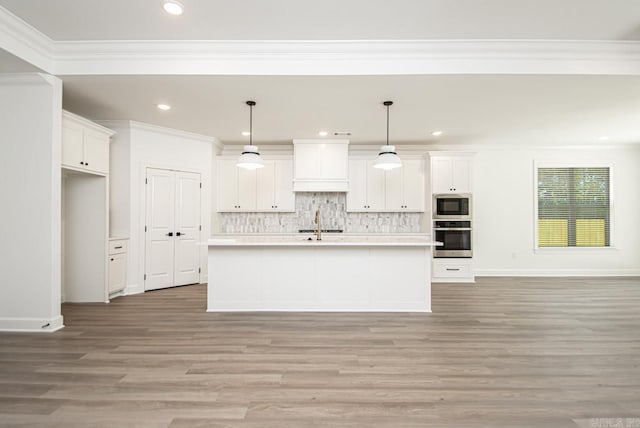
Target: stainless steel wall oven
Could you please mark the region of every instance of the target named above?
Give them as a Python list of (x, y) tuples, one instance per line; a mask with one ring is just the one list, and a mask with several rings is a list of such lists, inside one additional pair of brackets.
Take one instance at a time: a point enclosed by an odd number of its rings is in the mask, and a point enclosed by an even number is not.
[(434, 223), (434, 230), (435, 240), (443, 243), (443, 245), (434, 247), (434, 257), (439, 258), (472, 258), (472, 229), (470, 220), (436, 220)]

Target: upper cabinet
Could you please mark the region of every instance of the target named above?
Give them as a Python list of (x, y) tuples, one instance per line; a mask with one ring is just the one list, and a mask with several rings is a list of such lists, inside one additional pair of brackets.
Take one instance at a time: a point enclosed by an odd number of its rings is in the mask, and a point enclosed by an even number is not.
[(220, 212), (256, 212), (256, 199), (257, 189), (256, 170), (249, 170), (242, 168), (236, 167), (237, 160), (217, 160), (217, 193), (218, 199), (217, 210)]
[(356, 212), (377, 212), (385, 210), (385, 171), (381, 169), (373, 168), (374, 161), (368, 160), (359, 160), (351, 159), (349, 162), (349, 191), (346, 197), (347, 211)]
[(293, 212), (295, 209), (295, 197), (293, 191), (293, 165), (291, 160), (265, 160), (265, 167), (257, 170), (257, 211), (262, 212)]
[(387, 171), (373, 168), (374, 161), (353, 159), (349, 163), (350, 190), (347, 194), (347, 211), (352, 212), (423, 212), (425, 204), (425, 184), (424, 161), (420, 159), (403, 159), (401, 168)]
[(63, 111), (62, 122), (62, 155), (61, 162), (63, 167), (86, 172), (108, 175), (109, 171), (109, 146), (110, 138), (114, 132), (79, 116)]
[(265, 160), (265, 167), (257, 170), (247, 170), (236, 166), (237, 161), (233, 159), (218, 159), (217, 164), (217, 212), (293, 212), (295, 208), (294, 195), (292, 189), (293, 168), (291, 159)]
[(431, 171), (432, 193), (436, 194), (449, 193), (471, 193), (472, 189), (471, 176), (472, 178), (472, 154), (464, 154), (449, 154), (445, 155), (431, 154)]
[(424, 212), (425, 207), (425, 185), (424, 160), (419, 160), (406, 159), (402, 161), (402, 167), (386, 171), (386, 211), (392, 211)]
[(293, 185), (295, 191), (344, 192), (348, 190), (348, 148), (349, 140), (335, 139), (308, 139), (306, 140), (293, 140), (294, 148), (294, 176)]

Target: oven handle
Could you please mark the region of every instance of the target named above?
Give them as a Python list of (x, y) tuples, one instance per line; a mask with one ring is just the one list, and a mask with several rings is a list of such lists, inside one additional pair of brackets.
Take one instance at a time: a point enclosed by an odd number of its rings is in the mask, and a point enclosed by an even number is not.
[(470, 228), (434, 228), (435, 231), (470, 231), (473, 229), (469, 227)]

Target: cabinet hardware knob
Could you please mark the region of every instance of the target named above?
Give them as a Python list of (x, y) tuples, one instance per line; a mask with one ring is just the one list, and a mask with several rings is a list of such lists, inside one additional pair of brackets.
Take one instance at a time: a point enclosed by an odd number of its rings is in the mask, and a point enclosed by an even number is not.
[(88, 166), (89, 165), (88, 162), (85, 162), (85, 166)]
[(173, 232), (170, 232), (165, 235), (171, 237), (173, 236)]
[(114, 258), (110, 258), (110, 261), (114, 261)]
[(176, 236), (181, 236), (186, 235), (185, 233), (177, 232), (176, 231)]

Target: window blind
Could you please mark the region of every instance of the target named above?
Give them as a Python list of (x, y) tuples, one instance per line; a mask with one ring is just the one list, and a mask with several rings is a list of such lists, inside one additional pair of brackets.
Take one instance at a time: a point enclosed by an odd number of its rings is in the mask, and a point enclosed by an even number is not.
[(538, 206), (538, 247), (610, 247), (610, 174), (609, 167), (574, 167), (544, 168), (540, 167), (537, 172), (538, 182), (537, 202)]

